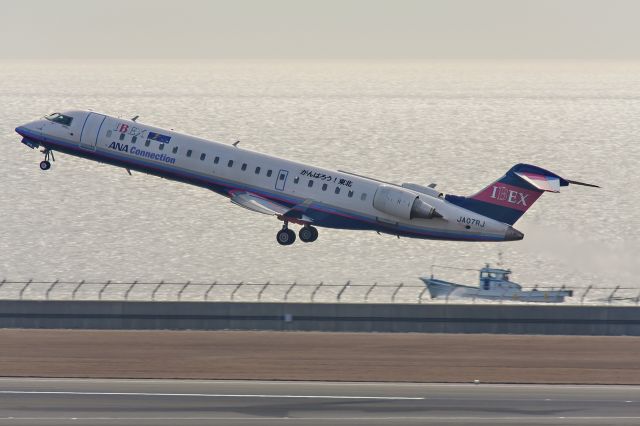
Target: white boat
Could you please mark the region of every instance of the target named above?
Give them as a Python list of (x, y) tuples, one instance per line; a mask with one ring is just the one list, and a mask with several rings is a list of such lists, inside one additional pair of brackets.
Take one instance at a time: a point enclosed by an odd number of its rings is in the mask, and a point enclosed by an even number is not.
[(572, 290), (539, 290), (535, 288), (531, 290), (523, 290), (522, 286), (510, 280), (511, 271), (507, 269), (493, 268), (488, 264), (480, 270), (478, 287), (454, 283), (434, 278), (432, 273), (430, 277), (420, 277), (427, 287), (432, 299), (467, 298), (475, 299), (508, 300), (530, 302), (562, 303), (566, 297), (570, 297), (574, 294)]

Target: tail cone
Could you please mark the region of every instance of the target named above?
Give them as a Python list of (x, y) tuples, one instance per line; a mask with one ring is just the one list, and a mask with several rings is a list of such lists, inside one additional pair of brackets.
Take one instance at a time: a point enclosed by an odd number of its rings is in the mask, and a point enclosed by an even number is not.
[(524, 234), (521, 232), (512, 227), (509, 227), (506, 232), (504, 240), (506, 241), (510, 241), (521, 240), (524, 238)]

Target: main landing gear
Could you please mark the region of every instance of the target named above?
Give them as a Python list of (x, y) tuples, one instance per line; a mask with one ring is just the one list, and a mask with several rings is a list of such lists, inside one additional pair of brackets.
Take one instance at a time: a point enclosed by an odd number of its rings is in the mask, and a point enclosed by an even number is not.
[(283, 227), (277, 234), (277, 240), (279, 244), (284, 245), (290, 245), (294, 243), (296, 238), (296, 233), (288, 228), (288, 224), (285, 220)]
[[(289, 222), (285, 221), (283, 227), (277, 234), (277, 240), (279, 244), (284, 245), (290, 245), (294, 243), (296, 239), (296, 235), (294, 231), (288, 228), (288, 223)], [(306, 243), (315, 241), (318, 237), (318, 232), (316, 228), (309, 225), (304, 225), (300, 230), (298, 234), (301, 240)]]
[(44, 148), (41, 152), (45, 155), (44, 160), (40, 162), (39, 166), (41, 170), (45, 171), (50, 169), (51, 168), (51, 164), (49, 160), (50, 157), (52, 161), (56, 161), (55, 160), (53, 153), (50, 149)]
[(318, 231), (316, 228), (309, 225), (305, 225), (300, 229), (298, 234), (301, 240), (302, 241), (306, 243), (313, 242), (318, 238)]

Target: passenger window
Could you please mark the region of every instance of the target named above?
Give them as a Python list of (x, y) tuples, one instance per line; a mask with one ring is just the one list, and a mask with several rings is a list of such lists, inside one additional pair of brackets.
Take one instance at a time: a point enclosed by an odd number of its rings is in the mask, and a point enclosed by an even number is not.
[(362, 193), (361, 196), (361, 201), (362, 201), (366, 200), (367, 196), (367, 194), (366, 193)]
[(334, 192), (336, 193), (334, 194), (340, 194), (340, 187), (336, 187)]
[(299, 177), (296, 176), (294, 179), (294, 184), (298, 184), (299, 182)]
[(266, 177), (271, 177), (272, 173), (272, 170), (268, 170), (266, 175), (268, 176)]
[(193, 150), (189, 149), (186, 154), (187, 157), (191, 157), (192, 153), (192, 151)]
[(309, 188), (313, 187), (313, 180), (309, 180), (308, 182), (308, 186)]
[(255, 174), (259, 174), (261, 169), (260, 167), (256, 167), (255, 172)]
[(348, 197), (351, 198), (352, 198), (354, 193), (351, 189), (349, 192), (348, 190)]
[(147, 148), (150, 144), (150, 140), (146, 140), (145, 145)]
[(217, 155), (214, 159), (214, 164), (218, 164), (220, 159), (219, 155), (218, 157)]
[(107, 137), (111, 137), (112, 135), (112, 130), (108, 130), (106, 134)]
[(164, 148), (164, 144), (160, 144), (159, 146), (159, 150), (162, 151)]
[(241, 167), (241, 170), (244, 171), (247, 169), (247, 164), (245, 163), (243, 163)]
[(204, 154), (203, 152), (200, 156), (200, 160), (203, 161), (205, 160), (206, 156), (205, 152)]
[(178, 148), (179, 147), (175, 146), (172, 151), (175, 155), (176, 154), (178, 150)]
[(131, 142), (133, 144), (135, 144), (137, 140), (137, 136), (133, 136)]
[(326, 190), (328, 186), (325, 182), (322, 186), (322, 190), (325, 191), (326, 191)]
[(124, 140), (126, 135), (124, 134), (126, 133), (121, 133), (119, 137), (119, 140), (122, 141)]
[(232, 167), (234, 162), (233, 160), (229, 160), (228, 163), (228, 167)]

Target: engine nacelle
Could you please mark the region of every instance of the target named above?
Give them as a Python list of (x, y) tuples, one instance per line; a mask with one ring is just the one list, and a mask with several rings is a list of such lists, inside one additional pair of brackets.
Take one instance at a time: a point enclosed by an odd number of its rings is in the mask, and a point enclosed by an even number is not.
[(409, 220), (418, 218), (427, 219), (442, 217), (432, 206), (420, 199), (418, 194), (414, 192), (400, 188), (386, 185), (380, 185), (377, 190), (374, 196), (373, 203), (374, 208), (390, 215)]

